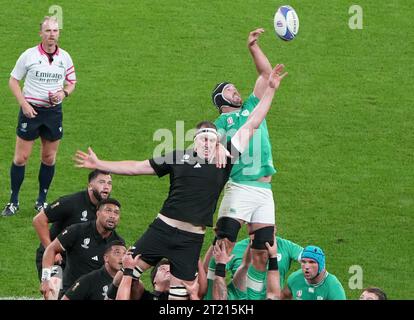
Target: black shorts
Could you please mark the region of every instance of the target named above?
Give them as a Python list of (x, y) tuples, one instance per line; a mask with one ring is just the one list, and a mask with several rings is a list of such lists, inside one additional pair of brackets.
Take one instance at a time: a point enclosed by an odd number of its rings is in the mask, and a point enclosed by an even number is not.
[(62, 123), (63, 119), (62, 110), (62, 105), (60, 104), (50, 108), (37, 107), (33, 105), (31, 106), (36, 110), (37, 114), (35, 118), (27, 118), (20, 109), (16, 131), (17, 136), (24, 140), (32, 141), (38, 138), (39, 136), (49, 141), (53, 141), (60, 140), (63, 135), (63, 130)]
[(195, 279), (198, 268), (198, 261), (204, 238), (204, 234), (200, 234), (184, 231), (166, 224), (163, 220), (157, 218), (152, 223), (147, 230), (135, 244), (135, 249), (133, 255), (140, 254), (143, 261), (154, 266), (163, 258), (169, 259), (170, 265), (170, 271), (173, 276), (182, 280), (191, 281)]

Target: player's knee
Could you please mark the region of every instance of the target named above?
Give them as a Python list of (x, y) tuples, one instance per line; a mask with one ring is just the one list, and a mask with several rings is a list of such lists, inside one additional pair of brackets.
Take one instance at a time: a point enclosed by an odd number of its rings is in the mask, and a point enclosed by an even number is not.
[(254, 234), (254, 238), (252, 242), (252, 246), (250, 246), (254, 249), (261, 250), (267, 250), (266, 243), (267, 242), (271, 245), (273, 245), (274, 239), (274, 226), (268, 226), (256, 230), (253, 234)]
[(42, 163), (43, 163), (48, 166), (51, 166), (55, 164), (56, 154), (57, 153), (42, 153)]
[(187, 300), (189, 296), (189, 295), (186, 288), (183, 286), (177, 285), (179, 286), (170, 286), (169, 293), (169, 300)]
[(216, 228), (217, 228), (216, 232), (218, 240), (226, 238), (230, 241), (234, 243), (237, 239), (238, 233), (241, 227), (240, 223), (235, 219), (227, 217), (222, 217), (220, 218), (219, 218), (216, 224)]
[(27, 162), (29, 158), (29, 154), (23, 153), (17, 153), (19, 154), (15, 154), (13, 161), (16, 166), (22, 166), (26, 165)]

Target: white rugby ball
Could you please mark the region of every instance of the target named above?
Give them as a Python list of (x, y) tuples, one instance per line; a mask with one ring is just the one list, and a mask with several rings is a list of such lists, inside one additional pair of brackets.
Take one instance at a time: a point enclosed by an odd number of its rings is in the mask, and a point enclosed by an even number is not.
[(277, 36), (286, 41), (293, 40), (296, 36), (298, 32), (299, 28), (299, 20), (298, 16), (295, 11), (291, 6), (285, 5), (280, 7), (279, 7), (275, 14), (274, 19), (274, 28)]

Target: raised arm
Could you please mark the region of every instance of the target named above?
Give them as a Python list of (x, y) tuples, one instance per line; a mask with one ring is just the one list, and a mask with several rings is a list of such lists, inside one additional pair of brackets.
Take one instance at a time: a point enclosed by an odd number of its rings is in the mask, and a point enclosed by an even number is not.
[(251, 256), (250, 243), (246, 248), (245, 252), (244, 253), (242, 262), (235, 273), (233, 278), (232, 281), (235, 287), (244, 292), (247, 290), (246, 286), (247, 274), (251, 261)]
[(76, 166), (81, 168), (96, 169), (122, 175), (154, 175), (155, 173), (154, 169), (151, 166), (149, 160), (139, 161), (110, 161), (100, 160), (93, 151), (89, 146), (88, 153), (78, 150), (75, 157)]
[(258, 129), (260, 125), (265, 118), (267, 114), (270, 109), (271, 105), (275, 92), (279, 87), (281, 81), (287, 74), (287, 72), (283, 73), (284, 65), (279, 63), (272, 71), (268, 79), (268, 85), (262, 98), (256, 107), (253, 111), (249, 116), (246, 122), (235, 134), (232, 139), (233, 145), (235, 145), (241, 154), (247, 147), (249, 143), (250, 139), (253, 135), (256, 129)]
[(128, 252), (123, 258), (122, 262), (124, 269), (123, 275), (117, 291), (116, 300), (130, 300), (131, 298), (131, 290), (133, 283), (133, 270), (137, 265), (140, 255), (137, 255), (134, 259), (132, 256), (130, 252)]
[(225, 271), (226, 264), (233, 258), (233, 255), (229, 256), (227, 252), (226, 244), (224, 241), (216, 242), (213, 248), (213, 255), (216, 261), (216, 266), (215, 275), (213, 283), (213, 289), (212, 296), (214, 300), (227, 300), (227, 289)]
[(263, 97), (265, 90), (267, 86), (268, 77), (272, 71), (272, 67), (268, 59), (261, 49), (258, 43), (258, 39), (261, 34), (265, 32), (263, 28), (260, 28), (250, 32), (248, 39), (248, 48), (253, 59), (254, 64), (255, 64), (258, 75), (255, 85), (254, 90), (254, 95), (260, 99)]
[(277, 241), (275, 240), (272, 246), (266, 241), (266, 245), (269, 255), (269, 262), (267, 278), (267, 287), (266, 298), (272, 300), (280, 300), (281, 295), (280, 282), (280, 274), (278, 269), (277, 252)]

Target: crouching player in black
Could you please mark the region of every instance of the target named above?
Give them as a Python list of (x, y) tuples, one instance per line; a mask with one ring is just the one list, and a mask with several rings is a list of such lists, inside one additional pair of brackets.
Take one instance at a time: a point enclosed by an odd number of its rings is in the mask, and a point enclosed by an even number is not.
[(120, 240), (116, 240), (110, 243), (109, 243), (103, 257), (104, 257), (105, 264), (99, 269), (91, 272), (83, 276), (77, 280), (75, 282), (66, 292), (61, 300), (104, 300), (107, 294), (108, 288), (117, 272), (122, 268), (122, 260), (126, 252), (125, 244)]
[(115, 231), (120, 219), (120, 204), (117, 200), (109, 198), (101, 201), (98, 206), (96, 214), (96, 219), (86, 223), (75, 224), (67, 228), (52, 241), (47, 247), (43, 255), (42, 268), (42, 276), (41, 291), (46, 299), (50, 299), (50, 294), (54, 292), (50, 282), (53, 263), (56, 254), (65, 251), (67, 255), (67, 264), (63, 274), (63, 287), (59, 294), (60, 299), (66, 291), (80, 277), (94, 270), (101, 268), (104, 264), (104, 253), (109, 243), (115, 240), (123, 240)]

